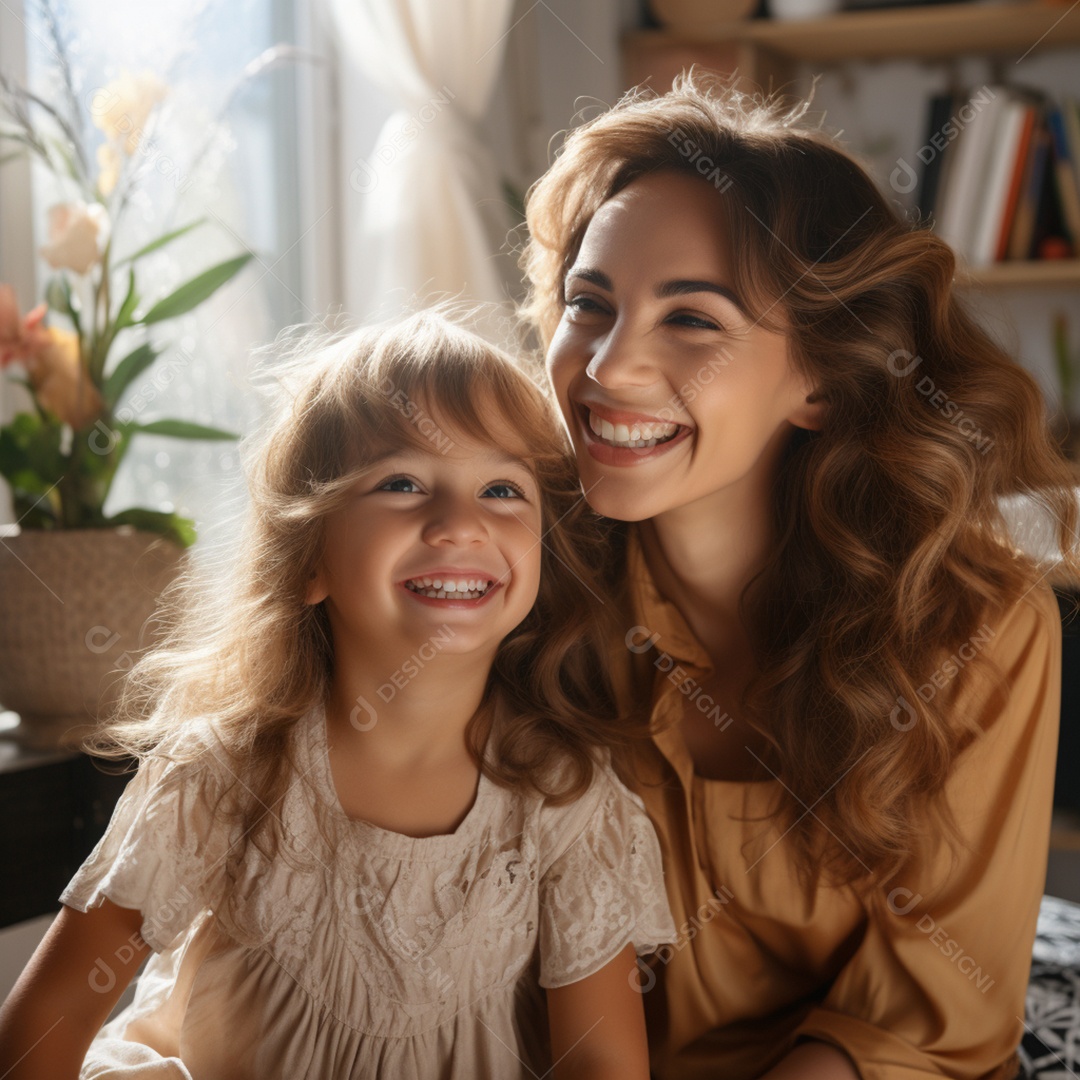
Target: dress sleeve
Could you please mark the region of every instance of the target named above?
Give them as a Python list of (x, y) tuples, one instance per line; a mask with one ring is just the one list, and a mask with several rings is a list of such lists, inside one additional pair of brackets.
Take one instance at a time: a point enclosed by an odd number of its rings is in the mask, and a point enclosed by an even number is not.
[(662, 944), (676, 941), (676, 933), (665, 891), (659, 843), (640, 799), (623, 786), (608, 764), (598, 766), (593, 784), (570, 813), (562, 817), (557, 856), (542, 871), (539, 890), (539, 916), (540, 986), (555, 989), (588, 977), (613, 959), (631, 942), (639, 956), (654, 951)]
[(213, 807), (223, 788), (222, 767), (208, 750), (195, 760), (181, 763), (157, 756), (146, 760), (124, 790), (104, 835), (60, 896), (60, 902), (81, 912), (100, 905), (104, 897), (120, 906), (141, 911), (143, 918), (141, 935), (157, 953), (169, 947), (217, 897), (224, 878), (225, 860), (229, 845), (226, 827), (214, 816)]
[[(981, 648), (995, 660), (1006, 680), (1005, 688), (956, 695), (955, 706), (975, 718), (984, 732), (959, 755), (945, 790), (962, 839), (950, 851), (911, 865), (870, 901), (867, 933), (823, 1000), (804, 1020), (797, 1034), (836, 1045), (846, 1051), (865, 1080), (923, 1080), (930, 1076), (1006, 1079), (1016, 1072), (1014, 1053), (1023, 1033), (1024, 1005), (1039, 907), (1045, 881), (1059, 719), (1061, 675), (1061, 622), (1053, 592), (1041, 585), (1010, 609), (993, 629), (983, 626)], [(942, 665), (937, 683), (944, 682), (949, 671)], [(928, 683), (922, 694), (944, 691)]]

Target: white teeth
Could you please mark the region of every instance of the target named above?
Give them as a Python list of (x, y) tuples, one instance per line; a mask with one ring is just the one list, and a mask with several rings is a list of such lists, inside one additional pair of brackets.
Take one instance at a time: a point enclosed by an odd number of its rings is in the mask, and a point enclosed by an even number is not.
[(632, 428), (625, 424), (614, 424), (601, 418), (589, 409), (588, 414), (589, 425), (594, 434), (606, 442), (620, 447), (649, 448), (674, 437), (678, 430), (679, 425), (672, 423), (637, 424)]
[(412, 591), (430, 598), (477, 599), (486, 594), (490, 587), (488, 579), (463, 579), (456, 581), (444, 580), (440, 578), (434, 579), (424, 576), (406, 581), (404, 585)]

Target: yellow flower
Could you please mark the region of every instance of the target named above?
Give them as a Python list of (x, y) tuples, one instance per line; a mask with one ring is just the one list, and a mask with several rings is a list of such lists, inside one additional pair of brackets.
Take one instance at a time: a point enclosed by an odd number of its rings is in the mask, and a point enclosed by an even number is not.
[(168, 92), (167, 85), (149, 70), (134, 76), (125, 71), (121, 76), (95, 92), (91, 101), (91, 120), (110, 141), (117, 144), (127, 154), (133, 154), (138, 148), (150, 113)]
[(46, 340), (34, 353), (22, 361), (39, 404), (59, 419), (77, 430), (91, 425), (101, 414), (103, 403), (98, 391), (89, 378), (81, 362), (78, 336), (73, 332), (50, 327), (45, 330)]
[(99, 261), (103, 239), (103, 234), (107, 232), (108, 220), (105, 209), (98, 203), (75, 202), (53, 205), (48, 211), (49, 243), (40, 249), (40, 253), (53, 268), (69, 269), (81, 274), (86, 272)]

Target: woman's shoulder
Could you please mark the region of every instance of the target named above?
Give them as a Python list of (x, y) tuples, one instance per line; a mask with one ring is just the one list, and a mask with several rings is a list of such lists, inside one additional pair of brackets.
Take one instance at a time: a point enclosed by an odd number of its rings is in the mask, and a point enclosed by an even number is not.
[(999, 612), (986, 614), (966, 644), (971, 649), (982, 651), (1006, 677), (1021, 667), (1028, 667), (1060, 654), (1062, 627), (1060, 611), (1055, 591), (1043, 581), (1038, 581)]
[[(968, 637), (945, 656), (918, 693), (927, 700), (943, 690), (950, 693), (953, 708), (977, 734), (1010, 729), (1018, 738), (1021, 730), (1032, 725), (1057, 724), (1061, 672), (1062, 622), (1056, 595), (1049, 586), (1040, 580), (999, 610), (986, 612)], [(960, 678), (954, 692), (950, 684), (959, 675), (967, 676), (970, 667), (972, 677)]]

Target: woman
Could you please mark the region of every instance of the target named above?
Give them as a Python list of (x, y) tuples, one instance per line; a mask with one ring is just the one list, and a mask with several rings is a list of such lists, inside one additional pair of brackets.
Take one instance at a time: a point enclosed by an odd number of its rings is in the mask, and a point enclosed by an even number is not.
[(661, 98), (635, 94), (575, 131), (528, 199), (530, 305), (591, 506), (623, 524), (613, 530), (612, 606), (620, 689), (627, 707), (646, 701), (651, 734), (632, 774), (661, 837), (669, 894), (682, 935), (642, 976), (657, 1078), (1013, 1076), (1031, 951), (1046, 864), (1060, 688), (1060, 620), (1044, 570), (1009, 544), (998, 499), (1025, 492), (1054, 517), (1063, 548), (1077, 532), (1071, 472), (1047, 434), (1037, 384), (977, 327), (953, 295), (954, 254), (926, 228), (901, 219), (859, 166), (822, 134), (794, 126), (800, 116), (691, 75)]

